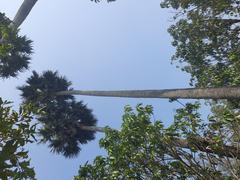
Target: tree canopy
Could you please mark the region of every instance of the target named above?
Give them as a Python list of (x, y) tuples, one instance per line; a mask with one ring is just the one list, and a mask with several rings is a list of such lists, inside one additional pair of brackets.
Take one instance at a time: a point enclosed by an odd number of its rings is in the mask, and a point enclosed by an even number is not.
[(20, 107), (19, 112), (12, 110), (11, 103), (7, 101), (0, 100), (0, 159), (0, 178), (4, 180), (7, 179), (35, 179), (35, 173), (33, 169), (30, 164), (30, 159), (28, 155), (28, 151), (26, 150), (25, 145), (29, 143), (33, 143), (35, 140), (36, 130), (36, 124), (32, 124), (33, 117), (33, 113), (34, 109), (31, 105), (27, 105)]
[[(122, 126), (120, 131), (109, 129), (106, 130), (106, 136), (100, 140), (100, 146), (107, 150), (107, 156), (97, 156), (92, 164), (88, 163), (84, 165), (80, 166), (79, 175), (75, 177), (76, 180), (81, 179), (187, 179), (191, 178), (195, 179), (231, 179), (231, 177), (240, 178), (238, 167), (234, 162), (239, 162), (239, 157), (233, 155), (228, 157), (227, 152), (223, 147), (227, 145), (232, 145), (232, 150), (234, 146), (234, 142), (229, 139), (229, 134), (222, 134), (222, 130), (227, 126), (226, 120), (222, 117), (217, 117), (213, 116), (209, 117), (209, 123), (201, 119), (199, 112), (200, 104), (198, 103), (192, 104), (188, 103), (184, 108), (178, 109), (174, 118), (174, 122), (170, 127), (165, 127), (161, 121), (153, 119), (153, 110), (151, 106), (147, 106), (137, 105), (136, 112), (130, 107), (126, 105)], [(235, 123), (240, 121), (238, 117), (226, 113), (225, 116), (229, 116), (228, 120)], [(222, 118), (221, 124), (217, 122), (215, 118)]]
[(240, 14), (240, 4), (238, 0), (229, 0), (209, 1), (201, 0), (203, 1), (191, 0), (187, 1), (183, 0), (166, 0), (161, 3), (162, 8), (172, 8), (177, 11), (174, 18), (177, 22), (168, 29), (169, 32), (173, 38), (172, 44), (176, 47), (176, 52), (172, 59), (173, 61), (177, 61), (184, 71), (192, 75), (191, 84), (200, 87), (235, 86), (240, 84), (240, 77), (239, 70), (240, 66), (239, 62), (240, 52), (240, 42), (239, 38), (240, 28), (240, 22), (239, 18)]
[[(187, 103), (183, 108), (177, 109), (173, 124), (168, 127), (164, 126), (163, 122), (153, 118), (153, 108), (149, 106), (137, 105), (135, 112), (131, 107), (126, 106), (121, 130), (115, 130), (108, 127), (102, 129), (105, 133), (105, 137), (100, 142), (100, 146), (107, 151), (107, 156), (97, 156), (94, 161), (80, 166), (79, 172), (75, 179), (203, 179), (240, 179), (240, 164), (239, 139), (240, 120), (239, 99), (235, 98), (227, 101), (218, 101), (218, 96), (215, 101), (211, 101), (211, 112), (205, 120), (199, 112), (201, 107), (199, 102)], [(96, 129), (89, 130), (96, 125), (97, 120), (90, 109), (81, 101), (77, 101), (72, 94), (63, 93), (72, 90), (70, 81), (56, 72), (46, 71), (40, 75), (33, 70), (33, 75), (28, 79), (25, 85), (18, 88), (22, 92), (23, 104), (18, 112), (12, 110), (8, 102), (3, 102), (0, 98), (0, 179), (34, 179), (35, 175), (34, 170), (31, 166), (27, 151), (24, 146), (35, 141), (36, 127), (33, 123), (34, 116), (41, 125), (38, 134), (42, 143), (47, 143), (53, 152), (59, 153), (68, 158), (77, 156), (81, 149), (82, 145), (94, 140)], [(173, 38), (172, 44), (176, 49), (176, 53), (172, 58), (173, 62), (177, 61), (182, 70), (191, 74), (190, 86), (213, 89), (213, 87), (231, 88), (240, 85), (240, 76), (239, 72), (240, 66), (240, 4), (239, 0), (162, 0), (161, 7), (174, 9), (176, 13), (173, 18), (176, 22), (168, 30)], [(25, 11), (25, 15), (16, 24), (16, 28), (10, 27), (15, 24), (0, 12), (0, 77), (4, 78), (15, 77), (21, 72), (28, 69), (32, 47), (32, 41), (25, 36), (20, 36), (18, 27), (25, 19), (36, 1), (32, 2), (32, 6), (27, 10), (21, 7), (19, 12)], [(57, 92), (62, 92), (63, 94), (58, 97)], [(99, 3), (102, 0), (90, 0)], [(138, 96), (136, 91), (131, 93)], [(116, 0), (106, 0), (111, 2)]]

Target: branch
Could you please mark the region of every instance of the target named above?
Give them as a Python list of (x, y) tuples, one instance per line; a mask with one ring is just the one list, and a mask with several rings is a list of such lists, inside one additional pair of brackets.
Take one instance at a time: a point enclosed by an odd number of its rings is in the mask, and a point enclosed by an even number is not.
[(237, 147), (236, 146), (232, 146), (226, 145), (216, 146), (216, 142), (215, 142), (211, 140), (207, 140), (201, 137), (192, 137), (191, 140), (176, 138), (173, 139), (172, 144), (178, 147), (189, 149), (191, 149), (194, 147), (198, 149), (200, 151), (208, 153), (212, 153), (217, 155), (221, 157), (227, 157), (240, 159), (240, 153)]

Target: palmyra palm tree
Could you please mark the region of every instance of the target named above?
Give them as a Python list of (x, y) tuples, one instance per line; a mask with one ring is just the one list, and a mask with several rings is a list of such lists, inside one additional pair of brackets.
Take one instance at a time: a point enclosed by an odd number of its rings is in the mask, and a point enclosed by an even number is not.
[(18, 29), (14, 29), (9, 27), (11, 23), (11, 21), (7, 18), (6, 18), (4, 14), (0, 13), (0, 38), (2, 41), (2, 43), (0, 43), (0, 77), (6, 78), (11, 77), (15, 77), (19, 72), (23, 71), (28, 68), (29, 60), (30, 60), (30, 56), (32, 53), (32, 41), (27, 38), (25, 37), (27, 36), (19, 36), (18, 33)]
[[(67, 90), (71, 84), (70, 82), (63, 77), (59, 77), (56, 72), (46, 71), (41, 77), (35, 72), (33, 72), (33, 76), (27, 80), (28, 85), (19, 88), (22, 92), (22, 96), (24, 100), (24, 103), (31, 103), (35, 105), (38, 109), (43, 109), (45, 113), (37, 114), (37, 119), (42, 125), (40, 130), (40, 134), (42, 137), (42, 142), (48, 143), (52, 151), (63, 155), (68, 158), (76, 156), (80, 152), (81, 148), (80, 145), (85, 144), (94, 139), (94, 135), (96, 131), (104, 131), (104, 129), (99, 128), (95, 126), (97, 121), (92, 112), (88, 107), (82, 103), (84, 102), (77, 102), (74, 97), (70, 95), (54, 97), (51, 96), (51, 92), (56, 91), (63, 90)], [(42, 89), (42, 92), (38, 91)]]
[[(34, 101), (40, 97), (44, 98), (49, 99), (61, 96), (65, 97), (75, 95), (97, 96), (110, 97), (114, 97), (137, 98), (156, 98), (179, 99), (240, 99), (240, 87), (230, 87), (208, 88), (196, 88), (174, 89), (150, 90), (129, 90), (107, 91), (92, 91), (74, 90), (70, 88), (71, 82), (67, 81), (64, 77), (59, 76), (57, 72), (48, 71), (44, 72), (41, 76), (33, 70), (33, 74), (27, 81), (27, 85), (18, 88), (23, 91), (23, 95), (26, 95), (26, 97), (30, 98), (35, 98)], [(62, 81), (68, 82), (64, 84), (64, 86), (58, 83)], [(26, 93), (31, 94), (31, 97)], [(54, 83), (54, 88), (53, 85), (53, 81)]]
[(37, 1), (38, 0), (24, 0), (22, 4), (16, 14), (13, 20), (14, 21), (10, 21), (4, 14), (0, 13), (0, 46), (1, 44), (0, 51), (0, 63), (1, 61), (0, 70), (0, 76), (4, 78), (13, 77), (17, 76), (18, 73), (28, 69), (29, 65), (30, 56), (32, 53), (32, 41), (26, 38), (26, 36), (19, 36), (18, 33), (18, 29), (19, 27), (26, 18)]
[[(194, 89), (155, 90), (137, 91), (74, 91), (70, 88), (71, 82), (67, 81), (65, 77), (59, 76), (57, 72), (47, 71), (40, 75), (34, 71), (32, 76), (27, 81), (27, 85), (17, 88), (22, 91), (22, 96), (24, 100), (24, 103), (33, 103), (39, 108), (44, 108), (46, 112), (45, 115), (38, 116), (38, 120), (44, 125), (40, 132), (43, 137), (43, 142), (50, 142), (50, 146), (54, 152), (61, 153), (67, 157), (71, 157), (77, 155), (80, 150), (79, 145), (87, 143), (89, 141), (94, 139), (94, 132), (105, 132), (105, 128), (95, 126), (97, 120), (94, 117), (89, 109), (80, 102), (76, 102), (72, 95), (75, 94), (86, 95), (120, 97), (143, 98), (185, 98), (198, 99), (202, 98), (213, 99), (229, 98), (231, 99), (240, 97), (240, 88), (236, 87), (222, 88)], [(231, 157), (233, 156), (240, 158), (240, 155), (235, 147), (231, 146), (223, 146), (219, 149), (212, 150), (207, 148), (211, 142), (199, 137), (195, 141), (205, 145), (204, 147), (199, 147), (199, 150), (205, 152), (211, 152), (219, 155)], [(187, 139), (176, 139), (172, 142), (177, 146), (183, 148), (191, 148)]]

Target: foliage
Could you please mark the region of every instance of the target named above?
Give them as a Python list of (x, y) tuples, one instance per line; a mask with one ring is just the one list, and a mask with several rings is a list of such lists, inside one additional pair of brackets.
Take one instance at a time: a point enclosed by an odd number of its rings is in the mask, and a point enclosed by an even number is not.
[(47, 71), (40, 75), (39, 75), (34, 71), (32, 76), (27, 80), (27, 85), (18, 88), (22, 91), (22, 96), (24, 100), (24, 103), (30, 103), (34, 104), (36, 108), (44, 110), (45, 113), (37, 116), (38, 121), (42, 124), (42, 129), (39, 131), (42, 136), (42, 142), (47, 143), (48, 141), (51, 151), (62, 154), (66, 157), (74, 157), (81, 151), (80, 144), (85, 144), (95, 138), (95, 132), (86, 131), (81, 129), (81, 125), (90, 126), (95, 126), (97, 121), (92, 112), (85, 104), (84, 106), (83, 101), (77, 102), (72, 95), (62, 96), (55, 96), (54, 93), (61, 91), (65, 91), (70, 89), (71, 82), (70, 82), (64, 77), (59, 76), (57, 72)]
[(71, 90), (70, 85), (71, 87), (71, 82), (66, 79), (65, 77), (59, 76), (57, 72), (47, 71), (43, 72), (41, 76), (35, 71), (34, 70), (32, 76), (27, 79), (26, 83), (27, 84), (17, 88), (22, 92), (21, 96), (23, 97), (24, 103), (29, 103), (29, 102), (33, 103), (36, 107), (42, 108), (46, 106), (46, 104), (50, 103), (54, 101), (61, 102), (74, 99), (74, 97), (70, 95), (64, 96), (55, 96), (54, 93), (60, 91), (66, 91)]
[(23, 71), (29, 68), (29, 64), (30, 56), (32, 53), (32, 41), (26, 38), (26, 36), (22, 36), (18, 35), (20, 31), (9, 27), (9, 25), (11, 22), (4, 14), (0, 13), (0, 42), (1, 40), (0, 47), (0, 76), (4, 78), (15, 77), (16, 77), (18, 73)]
[(49, 146), (52, 150), (54, 152), (62, 154), (66, 157), (70, 158), (77, 156), (81, 149), (79, 144), (85, 144), (90, 141), (95, 139), (95, 132), (83, 130), (81, 129), (81, 125), (90, 126), (96, 126), (96, 120), (89, 109), (81, 102), (77, 102), (74, 100), (71, 102), (67, 102), (59, 104), (53, 103), (46, 106), (45, 110), (46, 114), (39, 117), (38, 116), (38, 120), (43, 124), (43, 128), (40, 131), (40, 133), (43, 137), (42, 142), (49, 142)]
[(35, 179), (35, 174), (34, 170), (30, 165), (30, 160), (28, 156), (28, 151), (24, 147), (26, 144), (34, 142), (35, 138), (35, 131), (36, 125), (32, 125), (31, 121), (33, 118), (32, 113), (33, 109), (30, 105), (26, 105), (20, 108), (19, 112), (13, 111), (11, 108), (10, 103), (6, 101), (4, 103), (0, 98), (0, 178), (4, 180), (7, 179)]
[(211, 0), (165, 0), (160, 4), (164, 8), (172, 8), (177, 10), (174, 20), (179, 20), (173, 25), (168, 30), (174, 39), (172, 43), (176, 48), (176, 54), (172, 57), (173, 61), (178, 61), (183, 71), (190, 73), (192, 77), (191, 81), (191, 85), (202, 87), (236, 86), (240, 84), (240, 76), (239, 71), (240, 65), (239, 61), (240, 53), (240, 19), (239, 21), (240, 13), (240, 5), (239, 0), (221, 0), (217, 1)]
[[(229, 137), (221, 135), (222, 125), (211, 123), (205, 124), (198, 113), (200, 106), (198, 102), (194, 104), (186, 104), (185, 108), (178, 109), (175, 118), (174, 123), (165, 129), (161, 121), (152, 120), (152, 107), (139, 105), (136, 108), (136, 114), (128, 105), (125, 109), (121, 131), (118, 131), (110, 129), (106, 130), (106, 136), (100, 142), (100, 146), (107, 150), (107, 156), (97, 156), (92, 164), (87, 163), (79, 168), (79, 175), (75, 177), (76, 180), (81, 179), (192, 179), (231, 179), (231, 177), (240, 177), (239, 166), (239, 160), (232, 157), (228, 157), (224, 155), (220, 156), (216, 150), (220, 149), (230, 141), (224, 142)], [(212, 132), (211, 137), (209, 132)]]

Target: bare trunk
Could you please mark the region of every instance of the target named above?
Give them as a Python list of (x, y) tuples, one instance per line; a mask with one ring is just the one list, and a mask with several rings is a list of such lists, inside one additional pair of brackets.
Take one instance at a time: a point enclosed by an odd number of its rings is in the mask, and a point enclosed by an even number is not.
[(108, 91), (83, 91), (79, 90), (65, 91), (61, 91), (56, 93), (55, 95), (80, 95), (95, 96), (116, 97), (137, 98), (158, 98), (179, 99), (235, 99), (240, 98), (240, 87), (223, 87), (219, 88), (196, 88), (178, 89), (174, 89), (152, 90), (130, 90)]
[(92, 131), (105, 133), (105, 128), (103, 127), (90, 126), (86, 126), (82, 125), (79, 127), (83, 130)]
[[(28, 15), (33, 7), (37, 1), (38, 0), (24, 0), (22, 4), (18, 10), (12, 22), (10, 23), (9, 27), (15, 29), (16, 29), (21, 25)], [(0, 40), (0, 44), (4, 43), (4, 39), (2, 37)]]
[(26, 18), (37, 1), (38, 0), (24, 0), (24, 1), (21, 6), (18, 10), (18, 11), (15, 16), (12, 23), (10, 25), (11, 28), (13, 28), (17, 29), (22, 23)]

